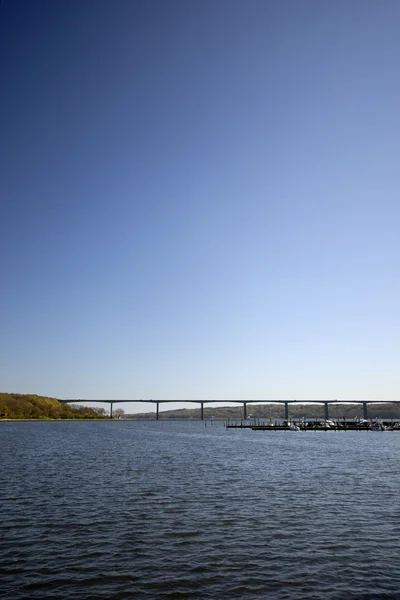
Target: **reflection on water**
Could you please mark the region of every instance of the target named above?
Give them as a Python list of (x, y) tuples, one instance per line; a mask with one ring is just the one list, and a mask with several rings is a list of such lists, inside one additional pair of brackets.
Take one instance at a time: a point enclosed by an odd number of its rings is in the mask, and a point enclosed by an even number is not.
[(176, 599), (257, 598), (296, 599), (400, 598), (400, 483), (397, 471), (400, 457), (400, 434), (387, 432), (253, 432), (249, 430), (225, 430), (222, 424), (147, 422), (110, 422), (0, 423), (1, 466), (0, 597), (8, 600), (35, 599)]

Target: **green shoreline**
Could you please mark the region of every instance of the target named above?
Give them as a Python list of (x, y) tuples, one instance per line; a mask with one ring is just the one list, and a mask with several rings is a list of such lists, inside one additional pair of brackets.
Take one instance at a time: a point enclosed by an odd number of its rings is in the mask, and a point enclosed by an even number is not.
[(5, 422), (85, 422), (112, 421), (114, 422), (122, 420), (135, 420), (133, 419), (122, 419), (100, 418), (102, 419), (96, 418), (68, 418), (70, 419), (64, 418), (59, 419), (55, 418), (21, 418), (0, 418), (0, 423)]
[(89, 420), (106, 419), (108, 416), (104, 408), (91, 407), (66, 403), (54, 398), (39, 396), (34, 394), (0, 393), (0, 420), (11, 420), (15, 421), (22, 420), (35, 420), (39, 421), (52, 420)]

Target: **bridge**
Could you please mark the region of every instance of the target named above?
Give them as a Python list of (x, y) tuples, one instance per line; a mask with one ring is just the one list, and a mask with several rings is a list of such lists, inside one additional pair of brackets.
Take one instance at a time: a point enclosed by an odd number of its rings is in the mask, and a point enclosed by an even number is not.
[(400, 403), (400, 400), (340, 400), (336, 399), (326, 400), (289, 400), (275, 399), (277, 400), (253, 399), (240, 400), (234, 399), (211, 399), (195, 400), (191, 399), (183, 400), (176, 400), (170, 399), (164, 400), (158, 399), (118, 400), (114, 399), (110, 400), (98, 399), (63, 399), (59, 402), (74, 403), (86, 402), (105, 403), (110, 404), (110, 418), (113, 418), (113, 405), (119, 403), (152, 403), (156, 405), (156, 419), (159, 420), (159, 408), (160, 404), (171, 403), (191, 403), (200, 404), (200, 419), (204, 420), (204, 404), (222, 403), (233, 404), (243, 404), (243, 419), (247, 420), (247, 404), (283, 404), (285, 409), (285, 420), (289, 422), (289, 405), (320, 404), (324, 405), (324, 419), (329, 420), (329, 405), (336, 404), (355, 404), (362, 405), (363, 409), (363, 419), (368, 420), (368, 404), (377, 404)]

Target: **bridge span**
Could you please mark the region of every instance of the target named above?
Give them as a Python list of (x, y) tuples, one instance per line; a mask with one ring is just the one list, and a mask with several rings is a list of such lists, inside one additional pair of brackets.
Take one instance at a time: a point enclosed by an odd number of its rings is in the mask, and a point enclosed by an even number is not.
[(247, 420), (247, 404), (283, 404), (285, 408), (285, 420), (289, 422), (289, 405), (320, 404), (324, 405), (324, 419), (329, 420), (329, 405), (334, 404), (358, 404), (363, 406), (363, 418), (368, 420), (368, 404), (377, 404), (400, 403), (400, 400), (341, 400), (337, 399), (323, 400), (293, 400), (271, 399), (273, 400), (257, 399), (248, 399), (244, 400), (230, 399), (189, 399), (183, 400), (165, 399), (137, 399), (133, 400), (103, 399), (63, 399), (59, 402), (74, 403), (86, 402), (95, 403), (106, 403), (110, 404), (110, 418), (113, 418), (113, 405), (119, 403), (152, 403), (156, 405), (156, 419), (159, 420), (159, 405), (167, 403), (191, 403), (200, 404), (200, 419), (204, 420), (204, 404), (220, 403), (235, 404), (243, 404), (243, 419)]

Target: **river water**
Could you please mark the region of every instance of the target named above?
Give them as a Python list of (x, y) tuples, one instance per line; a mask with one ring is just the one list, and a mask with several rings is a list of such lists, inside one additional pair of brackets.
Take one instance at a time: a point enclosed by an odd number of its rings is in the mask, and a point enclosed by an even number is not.
[(0, 422), (0, 501), (0, 598), (10, 600), (181, 599), (400, 599), (400, 432), (253, 432), (249, 430), (226, 430), (220, 422), (91, 422)]

